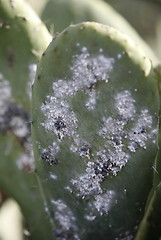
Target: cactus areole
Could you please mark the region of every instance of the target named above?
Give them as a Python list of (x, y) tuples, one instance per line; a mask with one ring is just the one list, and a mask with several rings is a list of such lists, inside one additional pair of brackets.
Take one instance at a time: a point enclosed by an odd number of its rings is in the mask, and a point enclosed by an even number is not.
[(146, 199), (152, 184), (153, 163), (157, 152), (157, 137), (159, 100), (156, 80), (149, 61), (135, 43), (126, 36), (112, 28), (96, 23), (87, 22), (68, 27), (54, 39), (45, 52), (39, 65), (36, 80), (33, 87), (32, 117), (33, 123), (32, 130), (37, 172), (45, 198), (45, 206), (53, 223), (53, 239), (60, 240), (94, 240), (133, 239), (139, 223), (143, 214)]

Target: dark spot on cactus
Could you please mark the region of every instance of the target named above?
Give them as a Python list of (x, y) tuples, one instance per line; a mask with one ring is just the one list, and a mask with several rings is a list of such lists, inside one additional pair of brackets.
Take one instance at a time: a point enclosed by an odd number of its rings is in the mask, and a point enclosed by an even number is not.
[(102, 169), (100, 168), (98, 163), (96, 161), (94, 164), (94, 170), (96, 175), (101, 173), (102, 171)]
[(27, 18), (23, 16), (16, 16), (16, 18), (24, 21), (27, 21)]
[(134, 150), (136, 150), (140, 147), (139, 146), (137, 142), (131, 142), (131, 143), (130, 147)]
[(96, 88), (96, 83), (91, 83), (91, 85), (89, 87), (90, 90), (95, 90)]
[(47, 53), (43, 52), (42, 56), (46, 56), (44, 55)]
[(59, 159), (55, 158), (55, 156), (52, 156), (52, 154), (50, 150), (46, 149), (42, 152), (41, 158), (47, 162), (48, 162), (49, 165), (58, 164), (58, 160)]
[(61, 119), (61, 117), (57, 117), (59, 118), (56, 118), (56, 120), (54, 124), (55, 127), (57, 131), (61, 131), (62, 129), (66, 128), (65, 122), (64, 124), (62, 117)]
[(88, 157), (89, 159), (90, 150), (90, 146), (86, 145), (86, 146), (79, 147), (81, 148), (79, 149), (81, 157)]
[(141, 134), (146, 133), (146, 129), (143, 125), (141, 128), (140, 134), (141, 133), (143, 133)]
[(84, 146), (80, 148), (80, 151), (87, 152), (89, 149), (89, 147), (85, 146)]
[(33, 119), (30, 123), (33, 125), (35, 121)]
[(94, 163), (94, 167), (95, 173), (96, 175), (101, 174), (103, 178), (107, 177), (109, 173), (109, 168), (108, 170), (110, 163), (110, 159), (108, 159), (107, 162), (103, 163), (101, 167), (100, 164), (96, 162)]
[(121, 142), (118, 136), (114, 135), (112, 136), (112, 140), (116, 145), (120, 145), (121, 143)]
[(58, 48), (56, 46), (53, 51), (56, 52), (58, 51)]
[(146, 133), (146, 129), (143, 125), (142, 127), (140, 127), (139, 131), (135, 132), (137, 131), (134, 131), (134, 134), (142, 134)]
[(41, 79), (41, 75), (38, 75), (37, 78), (39, 81)]
[(7, 55), (8, 65), (11, 69), (14, 65), (15, 59), (15, 55), (14, 51), (12, 47), (8, 47), (7, 50)]
[(120, 121), (124, 121), (124, 119), (123, 115), (118, 115), (118, 120)]
[(24, 21), (27, 21), (27, 18), (23, 16), (20, 16), (18, 17)]

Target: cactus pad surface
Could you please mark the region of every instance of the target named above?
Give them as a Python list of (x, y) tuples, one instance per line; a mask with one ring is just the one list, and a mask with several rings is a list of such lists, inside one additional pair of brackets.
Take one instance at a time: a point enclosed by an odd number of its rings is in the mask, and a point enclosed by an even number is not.
[(63, 0), (49, 0), (45, 4), (41, 14), (40, 13), (41, 17), (46, 24), (49, 30), (56, 32), (60, 32), (70, 24), (74, 24), (85, 21), (94, 21), (106, 25), (110, 26), (128, 35), (138, 44), (143, 48), (147, 56), (152, 60), (154, 65), (155, 65), (159, 62), (157, 58), (153, 52), (147, 44), (142, 39), (132, 26), (128, 22), (125, 18), (118, 13), (115, 9), (111, 7), (111, 5), (106, 2), (102, 0), (67, 0), (69, 1)]
[(100, 24), (85, 22), (77, 25), (73, 25), (66, 29), (55, 38), (44, 53), (38, 69), (36, 80), (33, 86), (32, 115), (32, 135), (37, 172), (48, 210), (53, 223), (53, 231), (57, 240), (91, 239), (118, 239), (133, 239), (138, 225), (141, 219), (147, 196), (152, 184), (153, 164), (157, 151), (158, 113), (159, 107), (159, 100), (156, 80), (152, 69), (150, 60), (146, 57), (134, 42), (125, 35), (112, 28)]
[[(9, 0), (1, 0), (0, 3), (0, 73), (0, 150), (1, 154), (0, 159), (0, 188), (10, 197), (14, 198), (21, 207), (25, 220), (26, 227), (30, 234), (30, 239), (43, 239), (51, 237), (44, 229), (39, 229), (40, 219), (44, 219), (44, 224), (49, 233), (50, 226), (49, 222), (45, 220), (46, 218), (42, 197), (40, 193), (35, 174), (34, 176), (35, 165), (32, 148), (31, 137), (30, 99), (31, 95), (31, 87), (36, 71), (37, 63), (41, 55), (51, 40), (51, 36), (44, 25), (35, 13), (24, 1), (18, 0), (11, 1)], [(39, 208), (39, 211), (36, 210), (35, 205)]]

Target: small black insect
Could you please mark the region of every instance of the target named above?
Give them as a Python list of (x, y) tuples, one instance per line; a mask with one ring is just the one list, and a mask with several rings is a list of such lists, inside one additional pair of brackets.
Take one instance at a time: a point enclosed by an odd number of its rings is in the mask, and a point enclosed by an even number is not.
[(110, 160), (106, 161), (108, 162), (103, 163), (102, 173), (101, 171), (101, 173), (103, 177), (107, 177), (109, 173), (109, 170)]
[(140, 130), (140, 133), (143, 133), (141, 134), (146, 133), (146, 129), (143, 125)]
[(112, 141), (117, 145), (121, 145), (121, 141), (119, 137), (120, 136), (114, 135), (112, 137)]
[(132, 141), (131, 146), (134, 150), (138, 149), (139, 146), (137, 142), (133, 142)]
[(108, 168), (110, 164), (110, 160), (110, 159), (106, 161), (108, 162), (104, 162), (100, 167), (100, 164), (96, 162), (95, 161), (94, 167), (95, 173), (96, 175), (101, 174), (104, 179), (107, 175), (108, 177), (109, 169)]
[(96, 88), (96, 83), (91, 83), (89, 87), (89, 90), (95, 90)]
[(57, 131), (61, 131), (62, 129), (66, 128), (66, 126), (62, 118), (61, 117), (57, 117), (59, 118), (56, 118), (54, 125)]
[(143, 125), (142, 127), (140, 127), (139, 131), (134, 131), (134, 134), (142, 134), (146, 133), (146, 129)]
[(101, 174), (102, 170), (99, 166), (99, 163), (95, 162), (94, 165), (94, 170), (96, 175), (99, 174)]
[(47, 162), (48, 162), (49, 165), (58, 164), (58, 159), (53, 156), (52, 155), (51, 151), (47, 149), (45, 149), (42, 153), (41, 158)]
[(120, 121), (124, 121), (125, 120), (123, 116), (124, 115), (118, 115), (118, 120)]

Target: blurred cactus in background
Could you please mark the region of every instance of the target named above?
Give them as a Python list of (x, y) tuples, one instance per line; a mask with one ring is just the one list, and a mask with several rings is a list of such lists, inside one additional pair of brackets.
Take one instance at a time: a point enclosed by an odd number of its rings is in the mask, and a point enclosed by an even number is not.
[[(126, 0), (118, 1), (112, 0), (0, 0), (0, 152), (0, 239), (5, 240), (31, 239), (36, 240), (108, 240), (159, 240), (161, 236), (161, 215), (160, 211), (161, 197), (161, 146), (160, 116), (161, 46), (160, 48), (161, 6), (161, 1), (137, 0), (133, 2)], [(15, 219), (12, 230), (10, 226), (12, 219)], [(12, 235), (6, 233), (10, 231)], [(10, 213), (11, 217), (7, 218)]]

